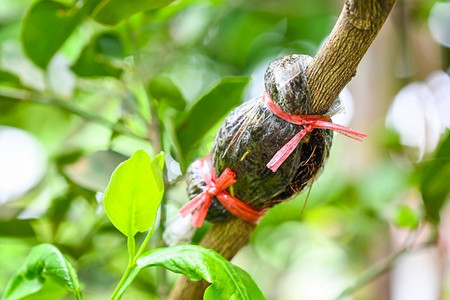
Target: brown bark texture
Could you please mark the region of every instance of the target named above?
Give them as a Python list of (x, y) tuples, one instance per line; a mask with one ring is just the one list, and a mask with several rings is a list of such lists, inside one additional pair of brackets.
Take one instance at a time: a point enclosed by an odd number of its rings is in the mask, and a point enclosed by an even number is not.
[(330, 35), (314, 57), (312, 62), (308, 65), (306, 73), (312, 99), (314, 114), (322, 114), (327, 111), (338, 96), (341, 91), (356, 74), (356, 70), (359, 63), (380, 30), (396, 1), (397, 0), (347, 0), (344, 5), (342, 12)]
[[(397, 0), (346, 0), (342, 12), (330, 35), (320, 49), (307, 69), (308, 84), (312, 99), (314, 114), (323, 114), (329, 109), (342, 90), (355, 75), (357, 66), (380, 30), (396, 1)], [(247, 244), (254, 227), (240, 220), (235, 219), (226, 223), (214, 225), (199, 245), (215, 250), (229, 260), (243, 247)], [(170, 300), (177, 300), (181, 299), (190, 300), (203, 299), (204, 290), (210, 285), (206, 281), (194, 282), (182, 276), (176, 284), (169, 297)]]

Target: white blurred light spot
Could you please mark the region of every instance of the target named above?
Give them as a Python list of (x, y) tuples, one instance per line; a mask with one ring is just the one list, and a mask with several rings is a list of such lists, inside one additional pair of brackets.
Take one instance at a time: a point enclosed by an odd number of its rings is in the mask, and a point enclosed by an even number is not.
[(450, 47), (450, 2), (436, 2), (432, 8), (428, 20), (428, 24), (431, 34), (435, 41), (444, 46)]
[(172, 156), (168, 155), (166, 155), (166, 158), (167, 174), (169, 182), (171, 182), (175, 180), (180, 176), (182, 175), (180, 165)]
[(39, 182), (43, 176), (46, 169), (46, 159), (44, 151), (38, 141), (25, 131), (10, 127), (0, 126), (0, 204), (4, 203), (20, 196)]
[(196, 229), (196, 228), (191, 225), (191, 214), (183, 218), (179, 213), (176, 214), (166, 222), (166, 228), (163, 234), (163, 238), (165, 242), (168, 246), (172, 246), (183, 243), (188, 243), (191, 241)]
[(430, 300), (439, 299), (440, 284), (441, 280), (440, 276), (439, 255), (436, 248), (430, 248), (419, 252), (407, 255), (401, 258), (397, 265), (393, 269), (391, 273), (391, 300), (413, 299), (422, 300)]
[(57, 53), (52, 59), (48, 68), (48, 71), (50, 83), (54, 92), (61, 96), (66, 97), (72, 96), (75, 86), (76, 81), (75, 76), (70, 70), (71, 62), (66, 58), (62, 55)]
[(22, 47), (19, 41), (13, 40), (8, 40), (3, 42), (2, 43), (0, 49), (0, 64), (4, 70), (8, 71), (20, 77), (21, 81), (27, 86), (32, 87), (36, 89), (41, 91), (45, 90), (44, 76), (42, 70), (36, 66), (27, 58), (23, 52)]
[(334, 123), (342, 125), (347, 126), (349, 125), (353, 117), (354, 111), (354, 102), (353, 97), (349, 89), (347, 87), (342, 90), (342, 91), (339, 96), (341, 103), (341, 105), (344, 109), (335, 113), (337, 114), (332, 116), (332, 120)]
[(197, 5), (183, 11), (176, 16), (173, 20), (172, 25), (169, 32), (173, 40), (180, 44), (189, 44), (193, 41), (197, 40), (204, 35), (204, 29), (210, 20), (212, 16), (211, 11), (211, 5), (207, 3), (202, 3)]
[(434, 151), (439, 141), (441, 133), (444, 131), (444, 128), (449, 126), (450, 112), (450, 106), (449, 79), (447, 74), (439, 71), (432, 74), (426, 82), (414, 82), (404, 87), (396, 96), (389, 110), (386, 120), (386, 126), (396, 130), (400, 136), (400, 142), (404, 145), (417, 148), (419, 151), (418, 159), (421, 160), (424, 154)]
[(435, 98), (435, 102), (440, 118), (443, 123), (445, 127), (450, 128), (450, 76), (446, 73), (440, 70), (431, 74), (428, 78), (427, 83), (429, 87)]

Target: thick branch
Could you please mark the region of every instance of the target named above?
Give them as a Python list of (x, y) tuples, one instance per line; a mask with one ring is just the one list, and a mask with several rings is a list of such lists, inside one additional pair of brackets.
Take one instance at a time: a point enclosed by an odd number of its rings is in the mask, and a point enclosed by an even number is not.
[[(339, 18), (332, 32), (307, 69), (308, 83), (313, 100), (313, 110), (315, 114), (325, 113), (345, 86), (356, 73), (356, 68), (383, 25), (396, 0), (347, 0)], [(201, 245), (215, 250), (230, 259), (246, 244), (253, 229), (247, 224), (237, 219), (226, 224), (215, 225), (205, 238)], [(177, 283), (170, 297), (171, 300), (180, 299), (193, 300), (202, 299), (207, 283), (194, 283), (182, 277)]]
[(397, 0), (347, 0), (336, 24), (328, 38), (320, 49), (307, 69), (307, 76), (313, 103), (313, 112), (316, 114), (324, 114), (330, 107), (339, 94), (356, 73), (356, 69), (359, 63), (380, 30), (392, 8)]

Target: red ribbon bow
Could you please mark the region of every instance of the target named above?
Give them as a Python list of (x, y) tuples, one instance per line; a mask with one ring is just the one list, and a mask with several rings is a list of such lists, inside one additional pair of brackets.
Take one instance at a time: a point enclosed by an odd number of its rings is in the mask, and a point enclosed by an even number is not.
[(235, 177), (235, 173), (228, 168), (217, 178), (214, 168), (212, 167), (211, 156), (208, 155), (195, 163), (199, 165), (201, 175), (206, 184), (202, 192), (192, 199), (179, 210), (180, 214), (185, 218), (188, 214), (192, 214), (191, 222), (193, 226), (201, 227), (207, 214), (209, 208), (212, 202), (213, 197), (216, 197), (223, 206), (231, 213), (237, 217), (255, 225), (259, 219), (263, 216), (266, 210), (257, 210), (251, 206), (230, 195), (225, 189), (229, 187), (236, 182)]
[(282, 119), (290, 123), (303, 126), (303, 129), (293, 137), (279, 150), (276, 153), (272, 158), (267, 165), (268, 168), (274, 172), (278, 169), (294, 150), (298, 145), (303, 137), (309, 132), (313, 131), (315, 128), (322, 129), (330, 129), (349, 137), (360, 141), (368, 135), (354, 130), (347, 127), (329, 122), (330, 117), (321, 115), (292, 115), (284, 111), (275, 105), (269, 94), (265, 92), (262, 98), (263, 103), (265, 104), (270, 111)]

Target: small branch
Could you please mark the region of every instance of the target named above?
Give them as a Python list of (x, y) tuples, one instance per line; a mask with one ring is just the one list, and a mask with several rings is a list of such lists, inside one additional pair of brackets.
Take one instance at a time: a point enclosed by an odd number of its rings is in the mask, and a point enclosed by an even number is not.
[(404, 254), (416, 252), (424, 249), (434, 244), (434, 240), (433, 242), (428, 242), (421, 245), (414, 249), (409, 248), (411, 247), (406, 247), (394, 253), (388, 258), (384, 262), (374, 265), (368, 269), (361, 275), (358, 278), (353, 284), (345, 289), (335, 300), (343, 299), (348, 296), (352, 294), (356, 291), (375, 279), (391, 269), (398, 261)]
[(119, 293), (122, 289), (123, 286), (127, 280), (134, 268), (136, 263), (135, 250), (135, 240), (134, 236), (130, 237), (127, 237), (127, 246), (129, 254), (129, 261), (125, 272), (119, 282), (110, 299), (111, 300), (121, 299), (121, 296)]
[(344, 6), (340, 16), (331, 33), (308, 67), (306, 72), (312, 98), (313, 112), (316, 114), (323, 114), (329, 109), (342, 90), (356, 74), (356, 70), (359, 63), (380, 30), (396, 1), (397, 0), (347, 0)]
[(0, 88), (0, 100), (12, 101), (35, 104), (40, 104), (55, 107), (78, 116), (89, 121), (99, 124), (110, 129), (114, 132), (139, 139), (148, 141), (146, 137), (138, 135), (129, 130), (124, 126), (120, 124), (114, 123), (100, 116), (87, 111), (72, 103), (71, 102), (57, 99), (47, 99), (27, 91), (9, 88)]

